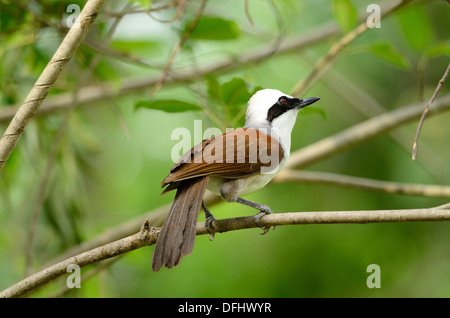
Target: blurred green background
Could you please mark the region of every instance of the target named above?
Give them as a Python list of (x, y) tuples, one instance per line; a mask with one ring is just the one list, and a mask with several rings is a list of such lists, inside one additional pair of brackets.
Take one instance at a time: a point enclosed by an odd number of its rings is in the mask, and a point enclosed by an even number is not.
[[(276, 88), (289, 94), (295, 85), (309, 74), (315, 64), (333, 44), (367, 17), (366, 7), (375, 2), (342, 0), (230, 1), (209, 0), (198, 25), (175, 58), (166, 82), (152, 99), (175, 99), (203, 107), (201, 111), (169, 112), (135, 107), (135, 103), (150, 96), (153, 86), (90, 103), (81, 103), (75, 109), (54, 111), (34, 117), (0, 176), (0, 290), (10, 286), (67, 250), (131, 219), (171, 202), (174, 193), (160, 196), (160, 184), (173, 164), (170, 159), (172, 147), (179, 141), (171, 139), (172, 130), (179, 127), (194, 128), (193, 120), (203, 119), (203, 127), (237, 127), (242, 125), (246, 99), (256, 88)], [(81, 288), (64, 293), (64, 297), (450, 297), (450, 234), (448, 222), (382, 224), (280, 226), (262, 237), (257, 229), (218, 234), (211, 243), (206, 235), (197, 237), (195, 249), (178, 267), (153, 273), (150, 266), (153, 247), (142, 248), (127, 254), (82, 284)], [(381, 28), (369, 29), (339, 54), (329, 70), (304, 93), (304, 97), (321, 96), (321, 101), (300, 115), (293, 133), (292, 152), (365, 120), (361, 108), (372, 112), (374, 102), (387, 111), (423, 101), (424, 108), (449, 62), (449, 4), (442, 0), (412, 2), (381, 20)], [(201, 1), (165, 1), (107, 1), (86, 39), (62, 73), (46, 102), (60, 101), (61, 96), (72, 96), (84, 86), (105, 87), (114, 92), (138, 79), (160, 78), (172, 51), (195, 16)], [(411, 161), (411, 151), (418, 120), (404, 125), (393, 131), (402, 137), (385, 134), (310, 166), (306, 170), (330, 172), (387, 181), (447, 185), (450, 179), (450, 112), (426, 118), (420, 137), (418, 160)], [(0, 1), (0, 126), (3, 132), (10, 120), (5, 114), (13, 107), (21, 103), (67, 32), (66, 23), (72, 13), (65, 10), (70, 3), (84, 7), (84, 1)], [(446, 203), (450, 199), (394, 195), (320, 184), (276, 183), (244, 197), (268, 205), (276, 212), (428, 208)], [(197, 68), (217, 65), (226, 59), (234, 60), (272, 46), (274, 52), (257, 63), (240, 63), (229, 69), (192, 77), (190, 81), (176, 82), (177, 74), (196, 73)], [(337, 26), (336, 31), (302, 49), (280, 54), (275, 51), (281, 44), (311, 33), (320, 35), (323, 25)], [(216, 218), (251, 215), (255, 211), (242, 205), (222, 202), (210, 207)], [(34, 297), (53, 297), (66, 285), (64, 276), (28, 296)], [(381, 270), (381, 289), (368, 289), (366, 267), (377, 263)], [(450, 93), (448, 81), (440, 91), (440, 96)], [(94, 265), (81, 269), (86, 274)], [(377, 3), (383, 7), (391, 1)]]

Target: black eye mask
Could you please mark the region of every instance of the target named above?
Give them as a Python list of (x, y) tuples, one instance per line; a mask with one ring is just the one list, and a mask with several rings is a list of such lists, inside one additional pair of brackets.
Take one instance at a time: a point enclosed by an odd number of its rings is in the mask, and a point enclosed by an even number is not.
[(278, 101), (268, 110), (267, 119), (270, 123), (271, 122), (276, 118), (280, 116), (284, 113), (292, 109), (296, 108), (296, 106), (302, 101), (297, 98), (291, 98), (284, 96), (283, 96), (278, 99)]

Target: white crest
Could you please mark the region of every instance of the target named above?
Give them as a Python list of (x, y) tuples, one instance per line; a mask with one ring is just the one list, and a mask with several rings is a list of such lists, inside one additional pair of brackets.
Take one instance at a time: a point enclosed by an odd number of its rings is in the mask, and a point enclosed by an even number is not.
[(246, 125), (252, 125), (255, 123), (265, 123), (267, 119), (267, 115), (268, 111), (278, 100), (282, 96), (292, 97), (278, 90), (274, 89), (264, 89), (256, 92), (249, 100), (246, 115)]
[(282, 145), (287, 157), (290, 151), (291, 137), (291, 133), (295, 123), (298, 111), (298, 109), (291, 110), (274, 119), (271, 124), (267, 119), (268, 110), (275, 104), (281, 96), (285, 96), (293, 99), (293, 97), (275, 89), (264, 89), (257, 92), (250, 98), (246, 115), (246, 123), (245, 127), (258, 128), (270, 128), (270, 135), (276, 137)]

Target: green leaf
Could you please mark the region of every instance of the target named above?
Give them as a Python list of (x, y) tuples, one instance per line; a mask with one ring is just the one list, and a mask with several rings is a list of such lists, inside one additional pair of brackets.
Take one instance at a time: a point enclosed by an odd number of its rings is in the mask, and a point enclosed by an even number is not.
[(96, 66), (94, 70), (94, 74), (103, 80), (113, 81), (119, 84), (122, 77), (119, 72), (120, 68), (118, 67), (114, 67), (109, 60), (105, 58), (101, 58), (103, 59), (100, 59)]
[(422, 7), (418, 6), (411, 6), (399, 11), (397, 15), (404, 35), (410, 45), (416, 50), (421, 51), (427, 48), (431, 44), (433, 40), (434, 35), (433, 27), (427, 12)]
[(152, 2), (152, 0), (132, 0), (132, 2), (138, 3), (142, 8), (146, 9), (150, 9)]
[(158, 52), (161, 48), (161, 43), (157, 42), (158, 41), (127, 39), (114, 39), (110, 45), (112, 49), (120, 51), (120, 52), (132, 54), (134, 56), (141, 55), (148, 56), (150, 51), (152, 53)]
[(425, 53), (427, 57), (432, 58), (440, 56), (450, 56), (450, 41), (446, 42), (443, 42), (435, 44), (427, 49)]
[[(189, 37), (190, 39), (201, 40), (230, 40), (238, 38), (240, 35), (240, 30), (237, 24), (233, 21), (215, 17), (202, 16), (199, 20), (197, 25), (191, 33)], [(191, 22), (190, 22), (185, 25), (184, 31), (186, 31)]]
[(225, 104), (225, 109), (229, 125), (234, 126), (242, 126), (244, 121), (244, 117), (246, 109), (244, 105), (247, 103), (252, 94), (249, 90), (247, 83), (243, 79), (239, 78), (233, 78), (231, 81), (224, 83), (221, 87), (223, 103)]
[(198, 111), (203, 110), (201, 106), (194, 104), (172, 99), (141, 99), (135, 103), (135, 109), (144, 108), (164, 111), (170, 113), (174, 113), (190, 111)]
[(248, 91), (247, 83), (242, 79), (238, 78), (233, 78), (231, 81), (227, 82), (222, 85), (222, 94), (223, 100), (226, 105), (238, 105), (242, 104), (247, 103), (252, 94)]
[(309, 115), (316, 114), (321, 116), (323, 120), (325, 120), (327, 119), (327, 115), (325, 111), (323, 109), (314, 107), (306, 107), (301, 109), (301, 114), (304, 115)]
[(258, 91), (264, 89), (262, 86), (257, 86), (253, 88), (251, 95), (253, 95)]
[(205, 78), (207, 85), (207, 90), (209, 99), (214, 101), (215, 102), (220, 102), (221, 100), (221, 88), (220, 84), (217, 79), (217, 78), (211, 75), (207, 75)]
[(408, 59), (404, 56), (395, 48), (391, 44), (387, 43), (379, 43), (373, 45), (369, 48), (369, 52), (388, 63), (394, 66), (399, 67), (403, 69), (410, 69), (410, 63)]
[(333, 0), (333, 9), (334, 15), (342, 31), (346, 33), (353, 29), (356, 25), (358, 21), (358, 17), (357, 10), (349, 0)]

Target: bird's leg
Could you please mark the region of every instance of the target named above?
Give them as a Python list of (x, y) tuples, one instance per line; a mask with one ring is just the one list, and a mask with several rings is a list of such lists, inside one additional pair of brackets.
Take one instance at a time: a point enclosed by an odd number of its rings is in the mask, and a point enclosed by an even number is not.
[(210, 240), (211, 242), (214, 238), (215, 234), (212, 229), (212, 227), (211, 225), (214, 220), (215, 222), (215, 219), (213, 215), (210, 211), (206, 206), (205, 202), (202, 199), (202, 206), (204, 211), (205, 219), (205, 227), (208, 232), (210, 235)]
[[(270, 225), (269, 227), (265, 227), (263, 228), (259, 223), (262, 217), (267, 214), (271, 214), (274, 212), (266, 205), (251, 201), (238, 197), (237, 196), (236, 202), (243, 204), (256, 209), (260, 211), (259, 213), (254, 216), (254, 220), (257, 226), (263, 229), (263, 233), (260, 234), (262, 235), (266, 234), (270, 229)], [(275, 230), (275, 225), (274, 228)]]

